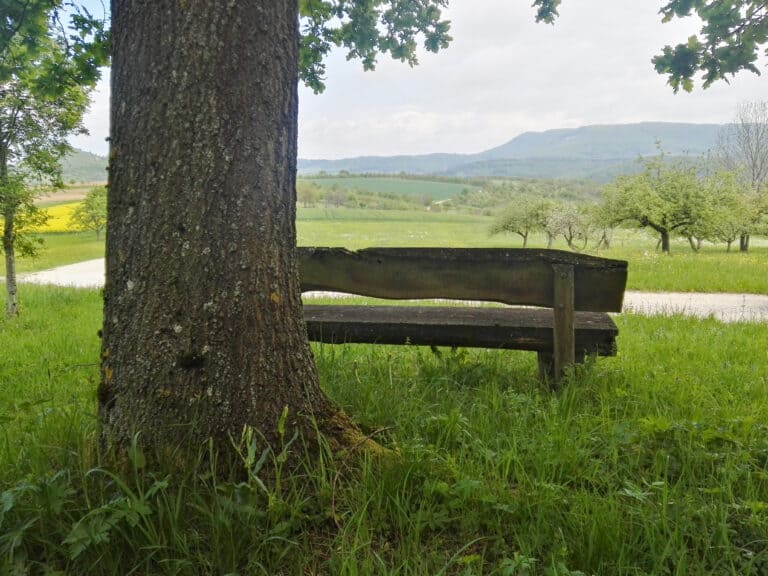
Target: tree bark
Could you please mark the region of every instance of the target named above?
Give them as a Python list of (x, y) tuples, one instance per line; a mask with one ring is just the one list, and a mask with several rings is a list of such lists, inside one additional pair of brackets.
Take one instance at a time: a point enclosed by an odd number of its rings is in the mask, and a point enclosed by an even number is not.
[[(15, 211), (12, 198), (0, 196), (2, 208), (2, 213), (4, 221), (2, 243), (5, 265), (6, 305), (6, 317), (10, 318), (18, 315), (18, 296), (15, 251)], [(4, 145), (0, 149), (0, 184), (7, 184), (9, 172), (8, 149)]]
[(660, 235), (661, 249), (663, 253), (670, 253), (670, 234), (666, 231), (660, 231)]
[(3, 241), (2, 239), (5, 264), (6, 306), (6, 316), (10, 318), (18, 315), (18, 296), (16, 266), (14, 243), (14, 225), (15, 215), (13, 210), (7, 209), (3, 213), (4, 220)]
[(163, 451), (179, 442), (192, 447), (212, 438), (216, 447), (226, 449), (249, 426), (276, 450), (284, 439), (278, 431), (278, 421), (287, 413), (287, 435), (295, 428), (311, 435), (316, 428), (346, 438), (350, 425), (320, 390), (303, 320), (295, 251), (298, 24), (297, 0), (233, 2), (214, 0), (158, 0), (151, 2), (112, 0), (112, 126), (108, 199), (107, 254), (101, 381), (98, 394), (102, 441), (111, 448), (126, 448), (138, 430), (142, 446)]
[(749, 244), (750, 236), (749, 234), (742, 234), (739, 239), (739, 248), (741, 252), (748, 252), (749, 248)]

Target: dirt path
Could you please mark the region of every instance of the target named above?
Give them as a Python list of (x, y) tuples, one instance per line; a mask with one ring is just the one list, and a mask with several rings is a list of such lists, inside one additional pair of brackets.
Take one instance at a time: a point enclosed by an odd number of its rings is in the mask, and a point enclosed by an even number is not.
[(102, 186), (106, 183), (103, 182), (94, 182), (90, 183), (80, 183), (52, 193), (43, 195), (38, 197), (36, 202), (42, 204), (68, 202), (73, 202), (82, 200), (93, 187)]
[[(660, 292), (661, 293), (628, 291), (625, 295), (624, 310), (645, 315), (678, 313), (700, 317), (712, 316), (724, 322), (746, 321), (753, 322), (768, 322), (768, 295), (717, 293), (706, 294), (700, 293)], [(81, 287), (101, 287), (104, 282), (104, 259), (96, 259), (34, 273), (19, 275), (19, 282)]]
[(753, 322), (768, 322), (768, 296), (751, 294), (717, 293), (696, 293), (662, 292), (657, 293), (629, 291), (625, 293), (624, 311), (637, 313), (646, 315), (679, 313), (699, 317), (706, 317), (713, 316), (719, 320), (726, 322), (748, 321)]

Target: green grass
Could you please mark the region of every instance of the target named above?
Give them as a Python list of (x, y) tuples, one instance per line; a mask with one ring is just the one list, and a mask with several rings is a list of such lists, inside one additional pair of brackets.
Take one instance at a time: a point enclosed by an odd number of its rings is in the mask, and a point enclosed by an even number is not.
[(725, 252), (721, 246), (706, 246), (698, 253), (694, 253), (685, 245), (674, 246), (672, 254), (663, 254), (653, 250), (653, 245), (642, 247), (635, 242), (630, 248), (618, 248), (600, 253), (605, 257), (625, 259), (630, 262), (629, 268), (628, 289), (648, 291), (714, 292), (727, 292), (761, 294), (768, 294), (768, 246), (753, 246), (748, 253)]
[(353, 473), (325, 451), (318, 462), (265, 487), (252, 460), (246, 479), (217, 480), (204, 469), (146, 471), (138, 457), (130, 477), (113, 476), (95, 448), (95, 407), (101, 302), (98, 291), (27, 287), (23, 316), (0, 324), (0, 573), (142, 574), (549, 575), (765, 574), (768, 569), (768, 337), (764, 324), (729, 324), (681, 317), (619, 316), (619, 356), (601, 359), (575, 372), (560, 393), (552, 394), (538, 386), (534, 353), (442, 349), (438, 355), (426, 348), (370, 346), (316, 346), (315, 352), (322, 383), (328, 394), (383, 444), (399, 451), (402, 457), (385, 465), (364, 459)]
[[(495, 247), (522, 247), (521, 238), (511, 235), (489, 236), (488, 231), (492, 218), (488, 216), (445, 212), (368, 210), (299, 208), (297, 223), (298, 244), (305, 246), (341, 246), (353, 249), (375, 246)], [(669, 256), (655, 250), (656, 239), (642, 231), (618, 230), (610, 250), (600, 250), (599, 255), (610, 258), (626, 259), (630, 263), (627, 289), (633, 290), (701, 292), (723, 292), (768, 294), (768, 242), (763, 238), (754, 238), (750, 253), (726, 252), (724, 246), (705, 245), (700, 253), (693, 253), (685, 241), (675, 240)], [(104, 256), (104, 241), (96, 241), (94, 233), (85, 233), (44, 234), (45, 245), (38, 259), (19, 259), (19, 272), (34, 271)], [(533, 236), (528, 244), (533, 247), (546, 246), (544, 237)], [(555, 248), (568, 249), (561, 241)]]
[(22, 273), (43, 270), (59, 266), (104, 257), (104, 239), (96, 240), (94, 232), (77, 232), (73, 233), (52, 233), (40, 235), (44, 242), (36, 258), (17, 258), (17, 272)]
[(305, 209), (299, 211), (297, 226), (298, 244), (305, 246), (341, 246), (353, 249), (375, 246), (450, 246), (454, 247), (483, 246), (505, 246), (510, 240), (500, 237), (490, 237), (488, 233), (489, 220), (485, 217), (460, 214), (398, 211), (363, 211), (340, 209), (326, 211), (322, 209)]
[(469, 184), (391, 177), (331, 177), (327, 178), (306, 178), (320, 187), (329, 188), (335, 186), (344, 189), (357, 189), (375, 193), (384, 193), (405, 194), (420, 197), (430, 197), (434, 200), (443, 200), (458, 196), (464, 190), (473, 190), (478, 187)]
[[(705, 245), (700, 253), (693, 253), (685, 241), (673, 241), (671, 254), (663, 254), (655, 249), (656, 239), (642, 232), (618, 230), (611, 249), (598, 251), (600, 256), (629, 260), (628, 290), (700, 292), (724, 292), (768, 294), (768, 245), (759, 238), (755, 239), (749, 253), (726, 252), (724, 246)], [(341, 246), (352, 249), (374, 246), (500, 247), (522, 247), (522, 241), (518, 236), (508, 235), (489, 236), (491, 218), (486, 216), (450, 213), (342, 210), (300, 209), (297, 227), (299, 246)], [(547, 244), (544, 237), (535, 234), (529, 241), (530, 247), (543, 247)], [(556, 242), (555, 248), (568, 249), (564, 242)]]

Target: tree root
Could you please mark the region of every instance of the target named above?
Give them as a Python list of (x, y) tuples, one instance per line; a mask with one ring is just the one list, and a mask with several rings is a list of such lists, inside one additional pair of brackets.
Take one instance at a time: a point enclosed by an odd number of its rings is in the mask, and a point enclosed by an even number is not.
[(318, 423), (319, 430), (329, 444), (332, 451), (337, 456), (346, 457), (356, 454), (364, 454), (376, 457), (390, 458), (396, 455), (394, 451), (381, 445), (373, 439), (374, 434), (368, 435), (364, 434), (353, 420), (344, 412), (339, 410), (324, 421)]

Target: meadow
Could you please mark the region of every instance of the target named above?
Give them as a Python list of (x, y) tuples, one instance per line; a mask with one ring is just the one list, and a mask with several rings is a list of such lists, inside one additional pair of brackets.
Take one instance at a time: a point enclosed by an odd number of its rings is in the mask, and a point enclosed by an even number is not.
[[(377, 246), (514, 247), (522, 247), (521, 238), (513, 235), (489, 235), (492, 216), (454, 212), (376, 210), (337, 208), (300, 208), (297, 213), (297, 228), (298, 244), (304, 246), (341, 246), (352, 249)], [(685, 240), (674, 240), (670, 256), (655, 250), (656, 239), (643, 231), (631, 230), (616, 230), (610, 250), (589, 250), (585, 252), (630, 261), (628, 289), (654, 291), (768, 293), (768, 240), (754, 237), (750, 253), (726, 252), (723, 245), (705, 244), (700, 253), (693, 253)], [(37, 259), (19, 259), (18, 270), (23, 273), (100, 257), (104, 254), (104, 241), (97, 241), (93, 232), (55, 233), (47, 232), (42, 235), (46, 245)], [(546, 239), (542, 236), (533, 236), (528, 243), (532, 247), (545, 247)], [(53, 208), (62, 211), (70, 210), (70, 203)], [(555, 248), (568, 249), (564, 242), (556, 242)], [(48, 224), (59, 225), (61, 218)]]
[(92, 259), (104, 257), (104, 239), (96, 240), (94, 232), (68, 232), (66, 233), (46, 233), (40, 235), (44, 242), (38, 255), (33, 258), (18, 258), (17, 263), (17, 269), (19, 273), (33, 272)]
[(763, 324), (726, 324), (677, 316), (647, 318), (625, 314), (616, 317), (620, 330), (617, 357), (600, 359), (571, 374), (559, 394), (543, 389), (537, 381), (534, 353), (374, 346), (314, 346), (322, 386), (368, 433), (400, 455), (384, 462), (364, 457), (353, 466), (321, 447), (320, 457), (274, 484), (263, 478), (251, 459), (230, 479), (215, 478), (207, 468), (147, 470), (137, 457), (128, 477), (115, 474), (95, 442), (101, 296), (99, 291), (25, 286), (25, 308), (20, 319), (0, 322), (0, 574), (136, 574), (549, 575), (766, 574), (768, 563), (768, 334)]
[(431, 198), (438, 201), (455, 197), (459, 195), (465, 190), (471, 191), (476, 190), (477, 186), (465, 183), (442, 181), (433, 181), (425, 179), (414, 179), (393, 177), (351, 176), (344, 177), (332, 177), (302, 178), (323, 188), (335, 187), (353, 190), (362, 190), (374, 193), (383, 193)]
[[(767, 574), (768, 560), (768, 331), (759, 323), (724, 324), (712, 319), (618, 314), (618, 356), (587, 363), (568, 375), (561, 391), (554, 393), (538, 384), (536, 354), (516, 351), (430, 349), (415, 347), (313, 345), (322, 387), (374, 438), (399, 456), (382, 461), (366, 455), (353, 462), (335, 457), (326, 446), (291, 473), (279, 470), (279, 482), (265, 478), (259, 464), (243, 450), (241, 467), (224, 479), (205, 467), (147, 469), (143, 458), (133, 452), (131, 473), (118, 475), (96, 441), (96, 389), (99, 378), (101, 291), (21, 285), (22, 316), (0, 323), (0, 574), (25, 574), (462, 575), (526, 576), (543, 575)], [(299, 210), (298, 243), (305, 245), (521, 246), (518, 237), (487, 235), (491, 217), (471, 214), (309, 208)], [(630, 260), (629, 288), (768, 293), (767, 244), (756, 238), (750, 254), (726, 253), (722, 246), (707, 246), (696, 255), (681, 241), (669, 256), (654, 251), (654, 238), (634, 231), (617, 231), (611, 248), (600, 255)], [(102, 256), (104, 247), (91, 233), (49, 233), (40, 259), (20, 261), (23, 272)], [(202, 463), (209, 459), (204, 446), (192, 456)]]

